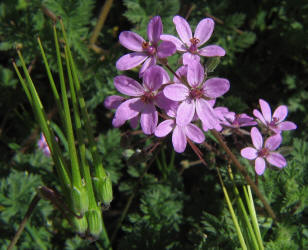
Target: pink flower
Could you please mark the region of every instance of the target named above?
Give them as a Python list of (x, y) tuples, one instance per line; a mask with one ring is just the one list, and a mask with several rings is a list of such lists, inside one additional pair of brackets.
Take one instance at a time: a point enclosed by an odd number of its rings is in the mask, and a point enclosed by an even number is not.
[(144, 74), (143, 81), (143, 85), (139, 84), (138, 82), (131, 78), (123, 75), (115, 77), (114, 84), (118, 91), (123, 94), (129, 96), (134, 97), (123, 102), (118, 106), (112, 123), (114, 127), (118, 127), (124, 124), (128, 120), (133, 120), (134, 125), (138, 124), (138, 117), (140, 113), (140, 120), (142, 129), (145, 134), (152, 134), (157, 126), (158, 120), (158, 114), (156, 110), (155, 105), (163, 108), (168, 102), (167, 98), (162, 94), (164, 93), (158, 91), (164, 81), (164, 77), (166, 73), (160, 66), (155, 65), (149, 68)]
[(275, 167), (281, 168), (285, 167), (287, 163), (284, 157), (278, 152), (273, 152), (281, 145), (282, 138), (280, 134), (276, 134), (268, 138), (265, 142), (265, 146), (263, 148), (263, 139), (261, 134), (257, 128), (253, 127), (251, 130), (251, 136), (254, 147), (247, 147), (241, 150), (241, 156), (250, 160), (255, 160), (255, 170), (258, 175), (262, 175), (264, 173), (266, 165), (265, 160), (272, 165), (277, 166)]
[(45, 137), (43, 133), (42, 132), (39, 140), (37, 144), (38, 144), (38, 147), (44, 154), (45, 155), (49, 157), (50, 157), (51, 154), (50, 151), (49, 147), (46, 141)]
[(183, 64), (185, 65), (189, 63), (189, 61), (194, 60), (200, 61), (200, 56), (212, 57), (225, 55), (225, 50), (221, 47), (216, 45), (212, 45), (206, 46), (200, 49), (198, 48), (210, 39), (214, 29), (214, 21), (210, 18), (206, 18), (201, 20), (198, 24), (193, 37), (192, 33), (191, 28), (186, 20), (180, 16), (175, 16), (173, 19), (178, 34), (180, 39), (174, 36), (165, 34), (160, 36), (161, 40), (173, 42), (176, 46), (176, 49), (181, 52), (184, 52), (183, 59)]
[[(193, 61), (188, 65), (180, 68), (178, 72), (183, 75), (178, 76), (183, 80), (182, 82), (178, 81), (165, 87), (163, 91), (166, 97), (171, 100), (181, 102), (177, 111), (176, 123), (183, 126), (191, 122), (195, 114), (195, 112), (206, 128), (211, 129), (215, 128), (220, 129), (219, 122), (211, 104), (210, 100), (213, 100), (221, 96), (229, 90), (230, 85), (228, 79), (218, 78), (213, 78), (209, 79), (204, 82), (204, 70), (201, 64), (197, 61)], [(187, 73), (185, 76), (186, 70), (187, 68)], [(189, 83), (185, 85), (186, 81)]]
[(225, 122), (221, 123), (224, 125), (228, 127), (234, 128), (238, 128), (248, 126), (253, 126), (257, 125), (257, 122), (253, 119), (255, 118), (251, 117), (244, 113), (242, 114), (236, 114), (233, 112), (229, 112), (228, 116), (225, 118)]
[[(170, 133), (173, 129), (172, 138), (172, 142), (174, 149), (176, 152), (181, 153), (185, 151), (187, 143), (187, 137), (191, 140), (196, 143), (202, 143), (205, 139), (205, 138), (204, 134), (200, 128), (195, 125), (191, 123), (189, 123), (185, 125), (178, 125), (174, 119), (167, 119), (159, 124), (155, 130), (155, 136), (160, 137), (164, 137)], [(175, 118), (177, 105), (178, 104), (174, 103), (173, 108), (172, 106), (168, 113), (170, 117)]]
[(172, 55), (176, 52), (176, 47), (172, 42), (164, 41), (158, 44), (160, 40), (160, 36), (163, 31), (163, 27), (161, 19), (159, 16), (154, 16), (150, 21), (148, 25), (147, 32), (149, 41), (145, 41), (142, 37), (135, 33), (130, 31), (124, 31), (120, 33), (119, 39), (120, 43), (126, 48), (135, 52), (122, 56), (116, 63), (116, 68), (119, 70), (128, 70), (133, 68), (143, 63), (143, 65), (139, 73), (140, 77), (142, 76), (146, 69), (153, 65), (155, 66), (157, 58), (165, 58)]
[(271, 109), (269, 105), (265, 100), (261, 99), (259, 99), (259, 103), (261, 108), (262, 115), (259, 110), (255, 109), (254, 110), (253, 112), (254, 116), (258, 118), (264, 125), (275, 133), (281, 133), (281, 131), (289, 130), (293, 130), (297, 128), (296, 124), (292, 122), (288, 121), (284, 121), (287, 115), (288, 111), (287, 106), (283, 105), (280, 106), (276, 108), (272, 117), (271, 110)]

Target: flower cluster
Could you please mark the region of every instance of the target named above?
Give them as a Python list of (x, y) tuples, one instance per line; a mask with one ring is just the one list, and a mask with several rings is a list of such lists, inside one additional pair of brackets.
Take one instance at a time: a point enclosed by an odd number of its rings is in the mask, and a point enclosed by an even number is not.
[(287, 163), (285, 159), (281, 154), (276, 151), (282, 141), (281, 131), (290, 130), (296, 129), (297, 125), (292, 122), (288, 121), (284, 121), (287, 115), (288, 111), (287, 107), (284, 105), (279, 106), (274, 112), (272, 117), (270, 105), (264, 100), (260, 99), (259, 101), (261, 112), (259, 110), (255, 109), (253, 113), (259, 123), (261, 127), (268, 136), (263, 146), (263, 138), (259, 130), (255, 126), (251, 130), (251, 137), (254, 148), (252, 147), (247, 147), (241, 150), (241, 155), (245, 158), (251, 160), (255, 160), (255, 170), (258, 175), (262, 175), (265, 171), (266, 165), (265, 159), (270, 164), (279, 168), (285, 167)]
[[(253, 127), (251, 134), (255, 148), (246, 148), (242, 150), (242, 156), (249, 159), (256, 159), (256, 173), (263, 174), (265, 166), (264, 158), (271, 164), (280, 167), (285, 165), (280, 155), (275, 151), (280, 144), (281, 140), (280, 131), (294, 129), (296, 125), (290, 122), (284, 122), (287, 112), (286, 106), (279, 106), (271, 118), (270, 108), (265, 105), (265, 101), (260, 100), (262, 114), (255, 109), (254, 114), (258, 120), (245, 114), (236, 114), (225, 107), (215, 107), (216, 99), (228, 92), (230, 85), (228, 79), (216, 77), (208, 78), (207, 70), (202, 63), (203, 57), (221, 57), (225, 55), (225, 50), (217, 45), (204, 45), (210, 38), (214, 30), (214, 21), (210, 18), (203, 19), (199, 22), (193, 36), (189, 23), (183, 18), (177, 15), (173, 19), (178, 37), (163, 33), (163, 26), (160, 16), (155, 16), (150, 20), (147, 30), (148, 41), (132, 31), (125, 31), (120, 34), (119, 39), (121, 45), (134, 52), (122, 56), (116, 63), (117, 70), (128, 70), (141, 65), (139, 73), (142, 83), (124, 75), (114, 77), (114, 86), (123, 96), (116, 95), (107, 97), (104, 104), (109, 109), (116, 109), (115, 115), (112, 122), (113, 126), (118, 127), (129, 121), (132, 128), (136, 128), (140, 122), (143, 132), (147, 135), (153, 134), (157, 137), (164, 137), (172, 132), (172, 141), (175, 152), (181, 153), (185, 151), (188, 140), (201, 144), (205, 140), (204, 131), (213, 130), (220, 131), (225, 128), (232, 129), (237, 129), (241, 127), (258, 125), (257, 121), (277, 135), (267, 139), (263, 148), (263, 140), (259, 130)], [(168, 57), (180, 52), (182, 64), (176, 70), (171, 69), (168, 63)], [(165, 69), (174, 74), (171, 78)]]

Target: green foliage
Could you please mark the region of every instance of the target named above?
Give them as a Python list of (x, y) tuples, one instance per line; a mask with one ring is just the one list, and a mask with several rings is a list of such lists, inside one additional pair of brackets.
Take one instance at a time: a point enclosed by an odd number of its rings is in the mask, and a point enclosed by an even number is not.
[(127, 225), (122, 228), (126, 234), (120, 246), (120, 249), (170, 249), (176, 247), (179, 239), (176, 235), (180, 228), (180, 224), (182, 220), (183, 196), (178, 190), (173, 190), (168, 186), (156, 183), (155, 185), (149, 186), (147, 188), (142, 195), (140, 199), (141, 204), (140, 207), (140, 213), (131, 213), (128, 218), (130, 224)]
[[(214, 148), (213, 152), (201, 145), (208, 168), (194, 162), (198, 159), (189, 147), (183, 155), (176, 154), (172, 161), (170, 142), (163, 141), (162, 151), (157, 154), (149, 152), (154, 139), (131, 134), (129, 126), (124, 126), (120, 129), (111, 128), (112, 111), (107, 111), (103, 106), (104, 99), (109, 95), (117, 94), (112, 81), (115, 76), (125, 73), (116, 71), (115, 60), (129, 51), (118, 44), (118, 34), (124, 30), (133, 30), (145, 38), (147, 25), (152, 16), (161, 15), (165, 33), (176, 34), (172, 19), (177, 14), (187, 18), (193, 29), (202, 18), (211, 17), (216, 21), (213, 36), (206, 44), (217, 44), (225, 48), (227, 53), (220, 61), (220, 65), (208, 75), (228, 78), (232, 85), (227, 96), (218, 102), (218, 106), (227, 105), (232, 111), (250, 114), (253, 108), (258, 108), (258, 99), (263, 98), (271, 104), (272, 110), (280, 104), (288, 104), (289, 112), (287, 119), (297, 122), (298, 130), (284, 136), (284, 156), (287, 152), (288, 166), (279, 172), (276, 168), (266, 169), (264, 176), (258, 178), (258, 185), (280, 220), (279, 227), (269, 219), (260, 201), (255, 197), (257, 213), (266, 249), (305, 249), (308, 244), (307, 215), (308, 131), (305, 125), (308, 121), (307, 65), (308, 33), (307, 4), (305, 0), (291, 1), (257, 1), (171, 0), (135, 0), (115, 1), (96, 42), (103, 52), (95, 53), (88, 46), (91, 33), (97, 21), (102, 1), (86, 0), (43, 0), (28, 1), (22, 0), (5, 0), (0, 2), (0, 52), (0, 111), (2, 119), (0, 123), (1, 174), (0, 179), (0, 249), (6, 249), (40, 184), (58, 189), (52, 161), (36, 148), (38, 134), (33, 115), (11, 67), (10, 58), (16, 58), (15, 46), (21, 47), (27, 65), (32, 67), (31, 75), (37, 84), (39, 93), (49, 113), (58, 124), (58, 115), (46, 84), (47, 80), (35, 37), (40, 36), (54, 75), (56, 75), (56, 60), (51, 29), (52, 21), (41, 8), (44, 6), (63, 19), (80, 75), (82, 87), (95, 131), (100, 157), (111, 176), (114, 188), (114, 199), (109, 210), (103, 211), (108, 233), (112, 234), (129, 199), (133, 198), (113, 245), (114, 249), (236, 249), (240, 246), (217, 179), (215, 164), (226, 165), (223, 152), (216, 148), (216, 143), (207, 136), (207, 144)], [(59, 210), (48, 202), (41, 199), (18, 243), (17, 249), (100, 249), (100, 242), (92, 243), (73, 234), (70, 226)], [(245, 142), (241, 138), (225, 137), (229, 145), (234, 147), (234, 152), (239, 152)], [(241, 159), (250, 175), (254, 176), (253, 167)], [(178, 56), (168, 61), (174, 69), (178, 66)], [(239, 186), (246, 182), (237, 173), (235, 182)], [(125, 74), (138, 78), (137, 73), (133, 71)], [(221, 167), (222, 176), (227, 177), (227, 170)], [(226, 179), (226, 187), (231, 183)]]

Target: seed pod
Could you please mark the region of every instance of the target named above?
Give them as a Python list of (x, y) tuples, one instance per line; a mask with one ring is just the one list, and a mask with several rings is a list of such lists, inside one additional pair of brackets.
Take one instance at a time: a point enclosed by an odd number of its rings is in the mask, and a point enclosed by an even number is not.
[(92, 236), (97, 239), (99, 236), (102, 230), (102, 219), (101, 212), (98, 207), (97, 208), (89, 210), (86, 214), (86, 215), (88, 222), (88, 230), (91, 235)]
[(71, 191), (71, 194), (72, 208), (75, 213), (79, 213), (81, 216), (84, 215), (84, 214), (87, 210), (88, 212), (89, 202), (87, 191), (85, 187), (83, 185), (81, 188), (77, 188), (75, 185)]
[(93, 180), (96, 197), (97, 201), (103, 204), (104, 206), (109, 207), (110, 204), (113, 198), (112, 183), (110, 178), (110, 174), (109, 176), (108, 172), (106, 177), (94, 177)]
[(75, 229), (80, 236), (83, 237), (85, 236), (88, 228), (88, 223), (86, 218), (84, 215), (82, 218), (78, 218), (74, 216), (72, 216), (70, 220), (72, 225), (76, 228)]

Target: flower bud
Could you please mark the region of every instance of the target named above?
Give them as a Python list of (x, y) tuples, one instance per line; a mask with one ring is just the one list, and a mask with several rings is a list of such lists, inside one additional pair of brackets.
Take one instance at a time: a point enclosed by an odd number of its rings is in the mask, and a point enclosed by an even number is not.
[(103, 225), (102, 224), (102, 219), (101, 212), (97, 207), (96, 209), (92, 209), (87, 212), (86, 214), (88, 222), (88, 230), (92, 237), (93, 236), (95, 238), (99, 238), (99, 234), (101, 233)]
[(113, 198), (112, 183), (109, 174), (107, 174), (107, 176), (99, 178), (100, 177), (94, 177), (93, 180), (96, 197), (97, 201), (102, 203), (104, 206), (109, 207), (110, 204)]
[(88, 211), (89, 201), (87, 191), (85, 187), (83, 186), (80, 187), (82, 188), (77, 188), (75, 185), (71, 191), (72, 208), (75, 213), (79, 213), (80, 215), (84, 215), (85, 212)]

